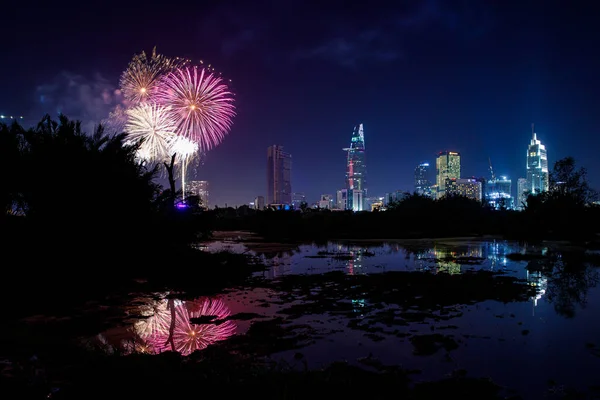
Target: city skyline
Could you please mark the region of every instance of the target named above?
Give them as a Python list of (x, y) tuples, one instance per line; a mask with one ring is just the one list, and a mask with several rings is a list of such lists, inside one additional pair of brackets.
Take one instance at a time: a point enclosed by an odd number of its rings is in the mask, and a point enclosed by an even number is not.
[[(1, 65), (0, 115), (23, 116), (34, 125), (46, 112), (55, 118), (59, 111), (74, 119), (81, 119), (87, 132), (120, 101), (116, 90), (120, 74), (134, 54), (156, 48), (164, 56), (205, 60), (230, 80), (238, 115), (228, 136), (189, 173), (189, 179), (211, 182), (211, 204), (241, 205), (253, 200), (260, 193), (266, 194), (264, 149), (275, 142), (294, 155), (293, 188), (313, 201), (342, 187), (347, 155), (339, 150), (347, 146), (349, 131), (359, 122), (364, 124), (368, 144), (368, 196), (400, 189), (410, 191), (414, 188), (414, 167), (426, 160), (433, 166), (438, 151), (453, 150), (462, 153), (461, 168), (465, 176), (487, 175), (488, 159), (492, 158), (497, 175), (511, 177), (514, 188), (525, 167), (524, 150), (531, 139), (530, 124), (535, 121), (537, 133), (549, 153), (548, 168), (561, 158), (573, 155), (578, 165), (588, 168), (591, 187), (600, 188), (600, 162), (595, 153), (600, 144), (597, 113), (600, 60), (588, 51), (599, 46), (600, 36), (594, 29), (593, 5), (580, 3), (566, 7), (557, 3), (526, 1), (517, 5), (510, 2), (458, 2), (435, 0), (416, 2), (383, 2), (373, 6), (337, 2), (275, 2), (259, 0), (250, 4), (239, 1), (193, 4), (183, 14), (179, 8), (164, 8), (158, 16), (153, 8), (119, 8), (118, 18), (111, 7), (98, 8), (81, 2), (69, 7), (29, 7), (25, 4), (9, 4), (2, 10), (7, 14), (25, 17), (3, 21), (8, 32), (18, 32), (3, 51), (6, 59), (20, 61)], [(96, 30), (109, 20), (111, 30)]]

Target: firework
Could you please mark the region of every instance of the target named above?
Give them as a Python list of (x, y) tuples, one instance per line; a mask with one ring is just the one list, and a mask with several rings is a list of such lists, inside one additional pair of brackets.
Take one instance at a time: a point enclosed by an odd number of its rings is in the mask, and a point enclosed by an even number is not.
[(126, 111), (128, 119), (125, 127), (125, 131), (128, 135), (128, 142), (136, 143), (142, 140), (138, 153), (139, 158), (150, 161), (161, 161), (169, 157), (171, 153), (171, 146), (176, 136), (176, 126), (168, 107), (164, 107), (154, 104), (145, 103)]
[[(188, 355), (197, 350), (201, 350), (218, 341), (226, 339), (235, 333), (236, 327), (233, 321), (225, 321), (218, 324), (213, 323), (207, 324), (192, 324), (189, 319), (204, 316), (213, 316), (220, 321), (230, 315), (230, 311), (222, 301), (217, 299), (205, 299), (188, 302), (171, 302), (164, 300), (164, 307), (168, 315), (168, 323), (158, 325), (159, 329), (144, 337), (144, 345), (139, 347), (140, 351), (158, 353), (174, 349), (183, 355)], [(174, 321), (172, 335), (170, 328), (173, 315)]]
[(171, 316), (170, 310), (167, 307), (167, 301), (160, 301), (141, 309), (141, 315), (147, 318), (137, 322), (134, 326), (136, 332), (142, 339), (146, 339), (155, 335), (162, 335), (165, 331), (169, 329)]
[(174, 68), (183, 67), (188, 61), (180, 58), (171, 59), (156, 53), (156, 48), (154, 48), (150, 57), (144, 52), (134, 55), (127, 68), (121, 76), (120, 83), (120, 88), (125, 99), (133, 105), (135, 105), (152, 100), (160, 81), (162, 75)]
[(170, 138), (168, 147), (170, 154), (176, 154), (180, 156), (180, 161), (185, 164), (198, 155), (199, 149), (198, 144), (185, 137), (181, 136), (175, 136)]
[(230, 129), (235, 112), (235, 108), (233, 104), (233, 95), (222, 79), (214, 74), (211, 69), (193, 66), (187, 66), (169, 72), (162, 80), (156, 91), (156, 101), (171, 108), (177, 124), (178, 134), (198, 144), (201, 151), (207, 151), (219, 144)]

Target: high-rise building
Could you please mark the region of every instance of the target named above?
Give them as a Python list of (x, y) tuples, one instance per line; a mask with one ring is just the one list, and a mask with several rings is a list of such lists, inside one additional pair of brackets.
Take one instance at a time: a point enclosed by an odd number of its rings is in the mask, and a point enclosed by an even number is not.
[(283, 151), (283, 146), (273, 145), (267, 149), (267, 205), (275, 204), (286, 205), (291, 205), (292, 201), (291, 192), (291, 170), (292, 158), (290, 154)]
[(515, 208), (518, 210), (523, 210), (527, 202), (528, 191), (527, 186), (527, 179), (523, 178), (519, 178), (517, 182), (517, 193), (516, 197), (517, 203)]
[[(346, 186), (346, 189), (352, 190), (355, 196), (359, 196), (362, 202), (367, 193), (366, 180), (366, 167), (365, 150), (364, 131), (363, 124), (358, 124), (353, 131), (350, 147), (342, 149), (347, 152)], [(362, 203), (360, 207), (356, 204), (354, 208), (364, 209), (364, 205)], [(360, 195), (356, 193), (361, 192)]]
[(474, 200), (481, 201), (482, 199), (482, 187), (481, 182), (474, 178), (462, 179), (448, 178), (445, 183), (445, 194), (451, 195), (458, 195), (466, 197)]
[(445, 194), (446, 179), (460, 179), (460, 152), (443, 151), (438, 154), (436, 161), (436, 174), (437, 196), (438, 199), (442, 198)]
[(512, 180), (504, 176), (498, 178), (494, 177), (486, 182), (485, 191), (485, 197), (488, 203), (492, 208), (497, 209), (505, 208), (506, 209), (514, 209), (514, 204), (512, 194)]
[(351, 210), (356, 212), (365, 210), (364, 206), (365, 204), (365, 200), (363, 196), (364, 191), (360, 190), (346, 189), (342, 189), (337, 191), (337, 208), (341, 210)]
[(545, 147), (537, 137), (534, 129), (534, 125), (532, 123), (532, 139), (528, 147), (526, 161), (527, 159), (527, 191), (532, 194), (535, 194), (548, 191), (549, 185), (548, 165), (547, 152)]
[(425, 196), (432, 196), (432, 184), (430, 178), (430, 168), (429, 163), (424, 162), (415, 167), (415, 193)]
[(257, 196), (254, 201), (254, 208), (257, 210), (263, 210), (265, 207), (265, 198), (262, 196)]
[(334, 200), (333, 195), (329, 194), (322, 194), (318, 203), (318, 207), (322, 209), (333, 209), (334, 205)]
[(342, 189), (337, 191), (336, 196), (336, 208), (339, 210), (346, 210), (347, 208), (348, 203), (347, 199), (348, 191), (347, 189)]
[(200, 206), (205, 208), (209, 208), (209, 185), (208, 181), (190, 181), (187, 185), (186, 189), (187, 195), (198, 196), (200, 200)]

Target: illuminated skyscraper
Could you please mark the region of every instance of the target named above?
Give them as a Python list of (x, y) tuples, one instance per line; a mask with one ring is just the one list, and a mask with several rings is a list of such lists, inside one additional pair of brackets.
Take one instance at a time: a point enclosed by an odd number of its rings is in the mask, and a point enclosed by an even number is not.
[(527, 162), (526, 166), (527, 170), (527, 191), (534, 194), (548, 191), (549, 185), (548, 167), (547, 152), (545, 147), (538, 138), (534, 130), (534, 126), (532, 123), (532, 139), (528, 147), (527, 154)]
[(290, 154), (283, 151), (283, 146), (273, 145), (268, 148), (267, 155), (268, 159), (267, 172), (267, 204), (270, 205), (274, 204), (291, 205), (292, 201), (291, 184), (291, 170), (292, 158)]
[(430, 180), (430, 168), (429, 163), (423, 162), (416, 167), (415, 172), (415, 193), (426, 196), (432, 196), (431, 188), (432, 184)]
[(442, 198), (445, 194), (446, 179), (460, 179), (460, 153), (456, 152), (444, 151), (439, 153), (436, 162), (436, 174), (437, 196), (438, 199)]
[(523, 178), (519, 178), (517, 182), (517, 192), (516, 199), (518, 204), (514, 207), (518, 210), (522, 210), (524, 209), (524, 205), (526, 205), (527, 195), (527, 179)]
[(356, 199), (360, 199), (361, 204), (354, 204), (352, 208), (356, 211), (364, 209), (362, 202), (366, 195), (366, 171), (365, 148), (364, 133), (363, 124), (360, 124), (354, 128), (352, 136), (350, 147), (342, 150), (347, 151), (346, 189), (352, 190)]
[(186, 192), (188, 192), (188, 195), (198, 196), (200, 199), (200, 204), (202, 207), (209, 208), (209, 185), (208, 181), (190, 181), (187, 185)]

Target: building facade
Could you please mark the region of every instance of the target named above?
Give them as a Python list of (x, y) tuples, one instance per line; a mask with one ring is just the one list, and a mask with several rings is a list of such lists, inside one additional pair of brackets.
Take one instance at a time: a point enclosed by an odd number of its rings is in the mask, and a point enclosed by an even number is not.
[(257, 210), (263, 210), (265, 207), (265, 200), (264, 196), (257, 196), (254, 201), (254, 208)]
[(545, 147), (537, 137), (532, 124), (532, 139), (528, 147), (526, 160), (527, 174), (527, 191), (532, 194), (548, 191), (549, 185), (549, 178), (547, 152)]
[(518, 210), (524, 210), (527, 203), (528, 190), (527, 187), (527, 179), (525, 178), (519, 178), (517, 182), (517, 190), (516, 199), (517, 203), (515, 207)]
[(267, 205), (275, 204), (292, 205), (291, 178), (292, 156), (288, 153), (284, 152), (283, 146), (274, 145), (267, 148)]
[(443, 151), (438, 154), (436, 161), (436, 173), (437, 199), (442, 198), (446, 193), (446, 181), (449, 179), (460, 179), (460, 152)]
[(474, 178), (462, 179), (448, 178), (445, 183), (445, 195), (457, 195), (466, 197), (478, 201), (482, 201), (482, 187), (481, 182)]
[(431, 174), (430, 167), (429, 163), (424, 162), (415, 167), (415, 193), (424, 196), (432, 197), (432, 183), (430, 178)]
[(208, 181), (190, 181), (187, 185), (186, 191), (188, 195), (198, 196), (200, 200), (200, 206), (205, 208), (209, 208), (209, 185)]
[[(342, 149), (347, 152), (346, 184), (346, 189), (351, 190), (354, 196), (357, 196), (364, 200), (367, 194), (366, 177), (366, 161), (365, 150), (364, 129), (363, 124), (359, 124), (354, 128), (351, 140), (350, 147)], [(361, 212), (364, 208), (364, 204), (359, 205), (355, 204), (352, 209), (360, 208)]]
[(318, 207), (322, 209), (333, 209), (335, 205), (335, 202), (332, 194), (322, 194), (318, 203)]
[(501, 178), (493, 178), (486, 182), (485, 191), (485, 198), (489, 205), (491, 207), (495, 209), (514, 209), (514, 200), (512, 194), (512, 181), (503, 175)]
[(363, 196), (363, 190), (343, 189), (337, 191), (337, 209), (342, 210), (351, 210), (356, 212), (365, 210), (364, 206), (365, 204), (365, 200)]

